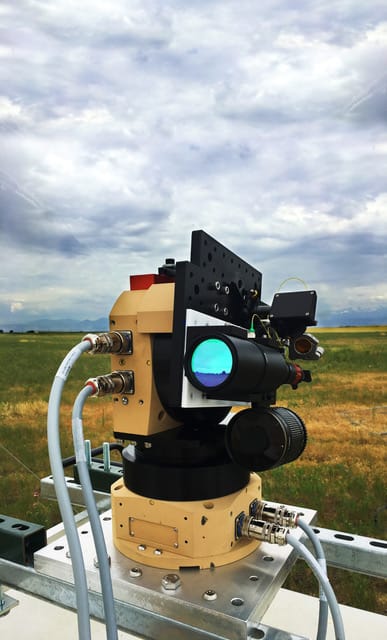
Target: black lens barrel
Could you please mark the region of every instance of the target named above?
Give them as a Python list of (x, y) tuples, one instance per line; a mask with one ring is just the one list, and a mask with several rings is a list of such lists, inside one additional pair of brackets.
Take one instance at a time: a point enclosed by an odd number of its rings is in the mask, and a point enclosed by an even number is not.
[(302, 453), (306, 445), (307, 435), (305, 425), (299, 416), (291, 410), (281, 407), (259, 407), (238, 412), (230, 421), (227, 427), (226, 438), (226, 446), (230, 456), (237, 464), (252, 471), (264, 471), (290, 462), (298, 458)]
[[(207, 393), (208, 397), (226, 400), (239, 400), (254, 401), (254, 394), (273, 391), (283, 384), (291, 383), (295, 375), (294, 366), (286, 361), (281, 350), (259, 344), (252, 340), (239, 338), (234, 336), (217, 333), (199, 339), (192, 343), (188, 349), (185, 360), (185, 370), (188, 378), (193, 386)], [(216, 386), (207, 386), (201, 383), (192, 367), (192, 357), (199, 344), (214, 338), (223, 341), (231, 351), (233, 359), (233, 364), (231, 372), (222, 383)]]

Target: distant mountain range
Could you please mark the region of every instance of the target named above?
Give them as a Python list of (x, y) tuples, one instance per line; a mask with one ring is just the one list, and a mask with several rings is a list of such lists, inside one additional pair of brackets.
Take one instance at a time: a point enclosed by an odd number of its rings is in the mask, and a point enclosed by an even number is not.
[(325, 312), (317, 313), (318, 325), (320, 327), (332, 327), (355, 326), (374, 326), (387, 325), (387, 307), (379, 307), (379, 308), (367, 311), (368, 310), (361, 310), (349, 309), (341, 311), (324, 313)]
[[(81, 320), (74, 318), (53, 319), (47, 318), (26, 319), (25, 321), (19, 320), (19, 322), (0, 324), (0, 332), (16, 332), (41, 331), (64, 332), (102, 332), (108, 330), (108, 317), (102, 317), (97, 319), (91, 320), (87, 319)], [(364, 326), (383, 325), (387, 325), (387, 307), (378, 307), (380, 308), (368, 311), (350, 309), (337, 312), (324, 312), (318, 313), (318, 327)]]
[(93, 332), (102, 332), (108, 330), (108, 318), (100, 318), (93, 320), (80, 320), (72, 318), (57, 319), (41, 318), (37, 318), (34, 320), (27, 320), (24, 322), (0, 325), (0, 331), (7, 332), (11, 331), (16, 332), (41, 331), (64, 332), (80, 332), (84, 333)]

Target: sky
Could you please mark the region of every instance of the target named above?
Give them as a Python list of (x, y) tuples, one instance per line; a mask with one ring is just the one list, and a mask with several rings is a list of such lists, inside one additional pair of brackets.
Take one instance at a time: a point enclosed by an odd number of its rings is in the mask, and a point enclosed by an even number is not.
[(82, 0), (1, 0), (0, 15), (0, 324), (36, 318), (105, 318), (121, 291), (128, 288), (129, 274), (156, 272), (166, 257), (189, 260), (191, 231), (201, 228), (263, 272), (263, 299), (268, 303), (286, 278), (299, 278), (286, 284), (287, 290), (302, 288), (301, 279), (319, 294), (318, 308), (324, 317), (334, 312), (387, 308), (386, 259), (387, 211), (387, 3), (383, 0), (205, 0)]

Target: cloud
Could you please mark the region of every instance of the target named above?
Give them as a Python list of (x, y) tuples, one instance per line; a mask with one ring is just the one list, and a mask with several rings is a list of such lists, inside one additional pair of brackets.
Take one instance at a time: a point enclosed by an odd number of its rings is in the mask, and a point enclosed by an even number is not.
[(25, 246), (30, 250), (36, 249), (49, 252), (59, 252), (64, 255), (71, 255), (82, 252), (81, 244), (66, 226), (49, 211), (44, 209), (35, 198), (19, 188), (16, 183), (12, 183), (5, 175), (0, 176), (0, 230), (5, 241), (17, 245)]
[(114, 296), (127, 286), (127, 274), (156, 270), (166, 257), (188, 260), (191, 229), (202, 228), (263, 271), (267, 298), (288, 275), (296, 275), (321, 288), (324, 305), (341, 296), (343, 307), (354, 297), (355, 286), (362, 286), (362, 300), (365, 308), (376, 293), (383, 296), (386, 192), (385, 171), (387, 157), (386, 100), (387, 9), (384, 1), (325, 3), (308, 3), (228, 1), (195, 2), (116, 1), (112, 7), (101, 0), (43, 2), (22, 0), (1, 5), (0, 126), (2, 153), (0, 160), (0, 249), (6, 265), (1, 280), (4, 300), (25, 300), (25, 309), (61, 314), (61, 308), (104, 315)]
[(12, 301), (10, 305), (10, 309), (11, 313), (16, 313), (14, 312), (21, 311), (24, 307), (24, 303), (21, 301)]

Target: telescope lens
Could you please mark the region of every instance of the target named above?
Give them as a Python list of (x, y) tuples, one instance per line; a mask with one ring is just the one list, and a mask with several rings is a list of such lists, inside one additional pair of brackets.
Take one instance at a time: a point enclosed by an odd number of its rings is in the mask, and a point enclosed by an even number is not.
[(303, 336), (301, 336), (294, 341), (294, 346), (296, 351), (300, 354), (306, 354), (310, 352), (312, 348), (313, 345), (312, 345), (310, 340)]
[(299, 416), (289, 409), (281, 407), (258, 407), (241, 411), (235, 414), (228, 424), (226, 434), (226, 446), (230, 456), (237, 464), (252, 471), (263, 471), (274, 468), (292, 461), (298, 458), (305, 448), (307, 437), (305, 425)]
[(202, 386), (209, 387), (216, 387), (220, 385), (227, 379), (231, 372), (233, 364), (233, 358), (231, 350), (225, 342), (216, 338), (210, 338), (204, 340), (198, 344), (192, 353), (190, 367), (192, 374)]

